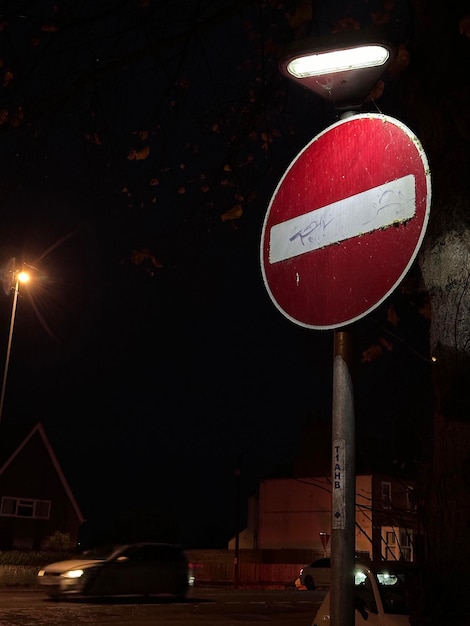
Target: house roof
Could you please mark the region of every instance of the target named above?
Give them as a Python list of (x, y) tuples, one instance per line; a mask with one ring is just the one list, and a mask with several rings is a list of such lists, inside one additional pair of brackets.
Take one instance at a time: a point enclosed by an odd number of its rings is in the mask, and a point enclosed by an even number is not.
[(7, 459), (0, 468), (0, 476), (13, 462), (34, 436), (39, 436), (40, 437), (60, 480), (66, 494), (74, 510), (80, 524), (82, 524), (85, 520), (71, 489), (66, 479), (60, 464), (50, 443), (43, 426), (39, 421), (15, 450)]

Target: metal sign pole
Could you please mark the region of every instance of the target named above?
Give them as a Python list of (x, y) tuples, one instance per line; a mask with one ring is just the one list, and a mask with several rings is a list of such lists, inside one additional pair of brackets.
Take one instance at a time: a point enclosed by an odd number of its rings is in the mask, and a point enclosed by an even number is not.
[(343, 330), (335, 331), (334, 344), (332, 428), (332, 494), (331, 545), (331, 568), (330, 605), (331, 626), (354, 626), (354, 587), (355, 527), (355, 435), (353, 387), (348, 364), (350, 362), (351, 336)]

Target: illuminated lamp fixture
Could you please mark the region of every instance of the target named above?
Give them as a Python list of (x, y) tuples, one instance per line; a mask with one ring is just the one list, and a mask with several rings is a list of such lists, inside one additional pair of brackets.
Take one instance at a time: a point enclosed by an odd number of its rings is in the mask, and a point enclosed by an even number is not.
[(327, 38), (314, 38), (297, 42), (290, 47), (280, 62), (280, 70), (283, 75), (332, 102), (337, 110), (342, 111), (359, 109), (375, 85), (395, 58), (396, 52), (390, 44), (374, 39), (366, 39), (361, 31), (353, 31), (339, 35), (332, 35)]

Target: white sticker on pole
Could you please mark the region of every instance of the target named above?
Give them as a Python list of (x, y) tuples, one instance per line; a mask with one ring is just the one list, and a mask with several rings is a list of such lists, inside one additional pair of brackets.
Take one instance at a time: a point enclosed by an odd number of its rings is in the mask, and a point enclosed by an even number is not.
[(415, 176), (410, 174), (400, 178), (277, 224), (271, 228), (270, 237), (269, 262), (273, 264), (318, 249), (377, 230), (387, 228), (408, 221), (416, 214), (415, 183)]
[(332, 497), (332, 529), (337, 529), (341, 530), (345, 529), (346, 520), (345, 503), (345, 439), (333, 440), (333, 456)]

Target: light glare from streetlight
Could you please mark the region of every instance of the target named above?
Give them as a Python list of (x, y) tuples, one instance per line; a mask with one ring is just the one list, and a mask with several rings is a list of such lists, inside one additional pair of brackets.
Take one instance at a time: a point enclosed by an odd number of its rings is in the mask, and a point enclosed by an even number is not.
[(30, 280), (30, 276), (28, 272), (23, 271), (19, 271), (16, 277), (19, 282), (24, 283), (28, 282)]
[(379, 67), (385, 64), (389, 58), (390, 54), (386, 47), (378, 45), (366, 45), (362, 46), (309, 54), (292, 59), (287, 65), (287, 71), (293, 76), (297, 78), (302, 78), (314, 76), (319, 76), (344, 71), (374, 67)]

